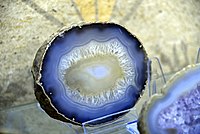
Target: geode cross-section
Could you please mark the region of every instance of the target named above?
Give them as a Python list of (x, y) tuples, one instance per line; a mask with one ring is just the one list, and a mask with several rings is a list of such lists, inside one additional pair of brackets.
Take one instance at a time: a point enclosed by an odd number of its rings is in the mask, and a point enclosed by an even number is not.
[(179, 72), (169, 81), (164, 89), (164, 93), (162, 95), (158, 95), (153, 96), (149, 102), (145, 104), (140, 116), (138, 126), (139, 129), (142, 134), (196, 134), (200, 134), (200, 64), (195, 66), (194, 65), (186, 68)]
[[(51, 117), (62, 121), (80, 125), (84, 122), (133, 107), (139, 98), (147, 79), (147, 64), (146, 66), (147, 58), (146, 53), (142, 45), (137, 38), (130, 33), (122, 26), (112, 23), (93, 23), (70, 27), (69, 29), (64, 29), (55, 34), (47, 41), (44, 44), (37, 52), (33, 65), (32, 71), (35, 82), (35, 95), (41, 106)], [(117, 115), (110, 118), (99, 122), (97, 124), (102, 123), (116, 119)]]

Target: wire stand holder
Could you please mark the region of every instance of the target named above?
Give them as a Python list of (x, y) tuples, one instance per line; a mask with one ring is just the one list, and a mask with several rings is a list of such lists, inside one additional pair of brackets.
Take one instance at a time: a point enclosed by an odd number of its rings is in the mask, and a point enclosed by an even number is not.
[[(148, 93), (149, 97), (152, 97), (150, 96), (156, 93), (157, 93), (156, 82), (157, 79), (153, 79), (152, 81), (152, 71), (151, 73), (152, 69), (151, 67), (152, 65), (152, 61), (155, 60), (159, 66), (159, 67), (161, 74), (164, 84), (166, 83), (166, 80), (163, 69), (162, 68), (161, 62), (160, 62), (159, 58), (155, 57), (154, 57), (150, 59), (149, 59), (147, 63), (147, 67), (148, 81), (147, 79), (148, 83), (147, 86), (148, 84)], [(152, 92), (151, 89), (151, 85), (152, 87)], [(153, 82), (153, 84), (150, 83)]]
[(200, 49), (199, 47), (197, 54), (196, 60), (196, 64), (200, 62)]

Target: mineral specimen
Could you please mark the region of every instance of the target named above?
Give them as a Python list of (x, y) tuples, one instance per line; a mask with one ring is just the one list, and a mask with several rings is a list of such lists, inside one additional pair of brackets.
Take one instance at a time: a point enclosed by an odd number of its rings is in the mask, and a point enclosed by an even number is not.
[(158, 95), (158, 94), (153, 96), (148, 103), (145, 104), (143, 108), (139, 119), (138, 128), (142, 134), (148, 133), (149, 134), (200, 134), (200, 65), (195, 65), (197, 66), (192, 65), (192, 66), (186, 68), (176, 74), (166, 85), (163, 90), (163, 94)]
[[(80, 125), (84, 122), (133, 107), (139, 98), (147, 79), (147, 68), (146, 64), (147, 60), (147, 56), (143, 47), (137, 38), (130, 33), (122, 26), (112, 23), (92, 23), (82, 25), (74, 26), (68, 29), (64, 29), (58, 32), (47, 41), (44, 44), (37, 52), (33, 65), (32, 71), (35, 83), (35, 95), (41, 106), (51, 117), (62, 121)], [(116, 119), (118, 117), (114, 116), (110, 118), (99, 122), (97, 124)]]

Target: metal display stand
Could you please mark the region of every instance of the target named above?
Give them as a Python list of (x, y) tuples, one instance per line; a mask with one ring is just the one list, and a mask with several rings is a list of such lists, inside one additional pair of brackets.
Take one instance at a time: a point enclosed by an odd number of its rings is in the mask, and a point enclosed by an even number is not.
[[(48, 134), (58, 133), (63, 134), (77, 134), (81, 133), (86, 134), (111, 134), (109, 133), (116, 134), (139, 134), (138, 130), (137, 129), (137, 122), (138, 114), (136, 110), (136, 108), (133, 108), (122, 111), (108, 115), (103, 117), (88, 121), (83, 123), (82, 126), (76, 126), (66, 123), (62, 123), (49, 117), (39, 106), (38, 108), (38, 103), (34, 102), (33, 103), (15, 107), (9, 109), (5, 109), (1, 111), (0, 110), (0, 115), (4, 122), (3, 126), (0, 126), (0, 132), (10, 133), (14, 132), (21, 133), (31, 133), (35, 134), (40, 133), (44, 130), (49, 129)], [(153, 94), (158, 93), (160, 93), (159, 88), (157, 88), (158, 84), (158, 79), (153, 77), (153, 72), (151, 72), (152, 68), (152, 65), (158, 65), (157, 69), (159, 70), (161, 78), (159, 82), (159, 83), (162, 87), (166, 82), (168, 80), (166, 80), (168, 76), (165, 75), (161, 65), (160, 60), (156, 57), (152, 57), (154, 58), (149, 59), (147, 64), (148, 68), (148, 80), (147, 84), (148, 94), (147, 101)], [(127, 113), (125, 115), (118, 119), (117, 120), (93, 127), (86, 127), (88, 124), (96, 122), (114, 115), (123, 114), (123, 113)], [(197, 55), (195, 63), (199, 63), (200, 61), (200, 49), (199, 47), (197, 54)]]

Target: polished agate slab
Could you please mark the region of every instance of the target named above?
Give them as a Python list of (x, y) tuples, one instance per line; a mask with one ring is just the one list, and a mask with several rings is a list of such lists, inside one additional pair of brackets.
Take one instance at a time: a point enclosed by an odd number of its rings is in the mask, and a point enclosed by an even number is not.
[[(54, 35), (47, 41), (44, 44), (38, 51), (34, 61), (32, 70), (35, 83), (35, 95), (41, 106), (51, 117), (66, 122), (70, 122), (74, 124), (78, 124), (110, 114), (131, 108), (135, 105), (141, 94), (147, 79), (147, 55), (142, 45), (137, 38), (130, 33), (122, 26), (112, 23), (92, 23), (72, 27), (68, 29), (65, 28)], [(97, 124), (102, 123), (116, 119), (119, 116), (114, 116), (99, 122)]]
[(167, 84), (163, 90), (163, 94), (157, 94), (153, 96), (149, 102), (145, 104), (142, 110), (139, 121), (138, 125), (141, 133), (158, 134), (199, 134), (200, 130), (200, 65), (195, 65), (197, 66), (192, 65), (192, 66), (186, 68), (176, 74)]

